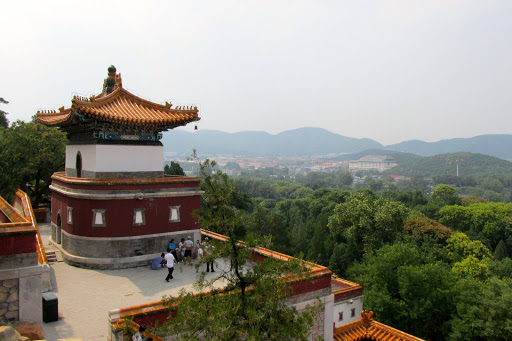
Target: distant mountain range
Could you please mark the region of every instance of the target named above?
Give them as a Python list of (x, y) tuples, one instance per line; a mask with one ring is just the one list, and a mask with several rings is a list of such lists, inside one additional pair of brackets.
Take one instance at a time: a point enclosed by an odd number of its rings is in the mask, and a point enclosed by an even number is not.
[(391, 154), (397, 161), (399, 165), (389, 170), (389, 173), (411, 176), (418, 175), (428, 177), (432, 177), (438, 175), (451, 175), (456, 176), (458, 167), (460, 176), (477, 175), (485, 174), (489, 175), (508, 174), (512, 174), (512, 162), (491, 156), (477, 153), (464, 152), (440, 154), (432, 156), (415, 156), (411, 157), (411, 154), (407, 154), (396, 152)]
[(470, 138), (457, 138), (442, 140), (435, 142), (426, 142), (418, 140), (405, 141), (400, 143), (386, 146), (385, 149), (416, 154), (424, 156), (428, 156), (440, 154), (462, 152), (480, 153), (505, 159), (512, 160), (512, 135), (481, 135)]
[(190, 155), (193, 149), (197, 150), (200, 155), (227, 155), (244, 157), (265, 156), (301, 156), (324, 155), (332, 153), (351, 153), (373, 148), (382, 148), (382, 144), (370, 139), (360, 139), (347, 137), (319, 128), (301, 128), (296, 130), (285, 131), (275, 135), (259, 131), (250, 131), (234, 133), (211, 130), (201, 130), (193, 133), (177, 130), (165, 133), (163, 139), (164, 151)]
[(201, 130), (193, 133), (177, 130), (164, 133), (163, 141), (164, 151), (178, 155), (190, 155), (195, 148), (201, 156), (228, 156), (249, 157), (264, 156), (268, 157), (289, 156), (313, 156), (356, 153), (368, 150), (382, 150), (374, 154), (382, 154), (386, 151), (397, 151), (426, 156), (449, 153), (466, 152), (485, 154), (512, 161), (512, 135), (483, 135), (470, 138), (458, 138), (443, 140), (436, 142), (428, 142), (417, 140), (406, 141), (396, 144), (385, 146), (374, 140), (365, 138), (361, 139), (346, 137), (321, 128), (313, 128), (309, 127), (286, 131), (274, 135), (259, 131), (250, 131), (233, 133), (211, 130)]

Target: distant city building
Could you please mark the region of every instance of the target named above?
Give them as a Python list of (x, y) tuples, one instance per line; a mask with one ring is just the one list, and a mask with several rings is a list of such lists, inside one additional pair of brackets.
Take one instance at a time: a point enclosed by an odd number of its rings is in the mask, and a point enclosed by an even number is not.
[(221, 171), (229, 176), (237, 176), (241, 175), (241, 171), (236, 169), (221, 169)]
[(368, 155), (363, 157), (358, 160), (352, 161), (349, 162), (349, 171), (363, 171), (376, 170), (380, 172), (390, 169), (398, 165), (398, 163), (390, 156), (384, 155), (386, 156), (374, 155)]

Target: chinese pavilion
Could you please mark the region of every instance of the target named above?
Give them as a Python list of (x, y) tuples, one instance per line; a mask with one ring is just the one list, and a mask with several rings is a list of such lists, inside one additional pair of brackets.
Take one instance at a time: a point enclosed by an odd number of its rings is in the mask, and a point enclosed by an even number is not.
[(166, 249), (170, 239), (181, 239), (190, 235), (196, 240), (200, 238), (200, 230), (193, 212), (200, 209), (199, 181), (196, 177), (178, 176), (167, 176), (163, 174), (163, 157), (162, 132), (199, 120), (197, 107), (174, 107), (168, 102), (162, 105), (142, 99), (123, 88), (121, 76), (112, 65), (110, 66), (100, 94), (89, 98), (74, 96), (70, 107), (52, 111), (37, 112), (36, 119), (39, 123), (59, 128), (68, 134), (69, 141), (66, 147), (65, 172), (55, 173), (52, 177), (52, 211), (51, 215), (52, 227), (51, 242), (61, 250), (65, 261), (76, 266), (92, 268), (117, 268), (143, 265)]

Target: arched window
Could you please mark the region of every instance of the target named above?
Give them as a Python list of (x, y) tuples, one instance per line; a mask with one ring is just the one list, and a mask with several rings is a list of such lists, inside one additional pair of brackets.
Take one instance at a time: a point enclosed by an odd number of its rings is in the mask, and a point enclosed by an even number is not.
[(61, 216), (60, 211), (57, 215), (56, 228), (56, 242), (57, 244), (61, 244), (62, 242), (62, 233), (61, 220)]
[(81, 178), (82, 168), (82, 159), (81, 154), (82, 153), (78, 152), (76, 158), (76, 171), (77, 173), (76, 177)]

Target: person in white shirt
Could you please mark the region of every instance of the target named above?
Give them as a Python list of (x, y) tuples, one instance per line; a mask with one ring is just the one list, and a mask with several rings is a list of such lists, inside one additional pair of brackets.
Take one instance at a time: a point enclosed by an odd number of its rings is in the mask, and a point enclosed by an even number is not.
[(185, 240), (183, 237), (179, 243), (179, 247), (181, 255), (181, 257), (180, 261), (183, 261), (184, 259), (185, 252), (185, 248), (184, 244)]
[(173, 279), (173, 278), (172, 274), (174, 269), (174, 265), (175, 259), (171, 252), (171, 250), (169, 247), (165, 256), (165, 259), (167, 263), (166, 265), (168, 269), (168, 274), (165, 280), (169, 283), (169, 279)]

